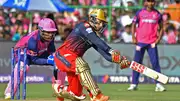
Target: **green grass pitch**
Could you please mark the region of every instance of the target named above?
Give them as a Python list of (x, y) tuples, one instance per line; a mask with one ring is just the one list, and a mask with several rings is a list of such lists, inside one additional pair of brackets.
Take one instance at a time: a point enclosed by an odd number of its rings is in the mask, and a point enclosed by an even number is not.
[[(99, 84), (100, 87), (104, 94), (110, 96), (110, 100), (108, 101), (180, 101), (180, 85), (176, 84), (172, 85), (173, 84), (170, 84), (164, 86), (168, 89), (167, 90), (166, 92), (154, 92), (155, 86), (154, 84), (140, 84), (139, 87), (138, 91), (127, 91), (129, 84)], [(27, 87), (27, 101), (57, 101), (54, 99), (56, 98), (52, 96), (52, 91), (50, 82), (46, 84), (28, 84)], [(6, 85), (4, 84), (0, 84), (0, 101), (5, 101), (3, 100), (4, 96), (3, 93)], [(89, 101), (88, 97), (85, 101)]]

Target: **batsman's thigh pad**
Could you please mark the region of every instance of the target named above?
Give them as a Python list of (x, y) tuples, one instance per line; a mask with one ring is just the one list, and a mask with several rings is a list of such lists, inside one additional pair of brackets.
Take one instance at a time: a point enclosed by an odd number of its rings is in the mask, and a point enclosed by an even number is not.
[(88, 63), (80, 57), (79, 56), (76, 60), (76, 71), (78, 75), (79, 73), (81, 84), (86, 87), (87, 87), (94, 96), (96, 96), (100, 91), (97, 85), (94, 80), (93, 81), (92, 75), (90, 71), (90, 69)]

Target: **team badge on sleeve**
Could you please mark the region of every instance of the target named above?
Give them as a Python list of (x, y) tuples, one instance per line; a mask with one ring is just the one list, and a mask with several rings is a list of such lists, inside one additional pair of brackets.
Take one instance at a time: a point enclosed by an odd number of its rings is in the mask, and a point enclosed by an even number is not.
[(91, 26), (87, 23), (84, 23), (84, 26), (87, 28)]
[(91, 29), (90, 27), (85, 30), (89, 33), (93, 32), (92, 29), (92, 27)]

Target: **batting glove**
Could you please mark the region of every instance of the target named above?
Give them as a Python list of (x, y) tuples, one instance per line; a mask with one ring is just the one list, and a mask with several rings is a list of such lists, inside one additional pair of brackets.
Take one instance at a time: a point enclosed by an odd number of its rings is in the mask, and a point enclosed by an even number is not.
[(128, 68), (130, 65), (130, 60), (129, 62), (125, 56), (121, 56), (123, 57), (120, 59), (122, 59), (120, 63), (120, 68), (123, 69)]

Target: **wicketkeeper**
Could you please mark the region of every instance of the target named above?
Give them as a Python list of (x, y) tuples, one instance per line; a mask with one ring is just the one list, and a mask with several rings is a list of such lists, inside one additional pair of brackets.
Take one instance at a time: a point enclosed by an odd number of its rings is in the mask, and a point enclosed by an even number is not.
[[(55, 66), (54, 63), (54, 55), (53, 55), (56, 49), (55, 50), (54, 40), (55, 32), (57, 31), (54, 21), (48, 18), (44, 18), (39, 22), (38, 26), (38, 30), (36, 30), (22, 37), (17, 43), (14, 48), (15, 52), (15, 55), (17, 55), (17, 49), (20, 48), (27, 48), (27, 54), (26, 67), (27, 73), (29, 70), (29, 66), (33, 64), (38, 65), (48, 65)], [(57, 79), (58, 70), (56, 68), (54, 71), (54, 76), (56, 80), (56, 83), (61, 84), (63, 84), (65, 79), (65, 76), (66, 74), (62, 72), (59, 72), (61, 76), (60, 80)], [(11, 81), (9, 81), (9, 82), (6, 89), (4, 93), (5, 95), (5, 99), (11, 99)], [(17, 82), (17, 64), (15, 65), (14, 74), (14, 95), (16, 94), (17, 88), (18, 87)], [(23, 59), (23, 50), (22, 50), (21, 54), (20, 67), (21, 65), (20, 76), (20, 82), (22, 82), (23, 76), (23, 64), (24, 66)]]

